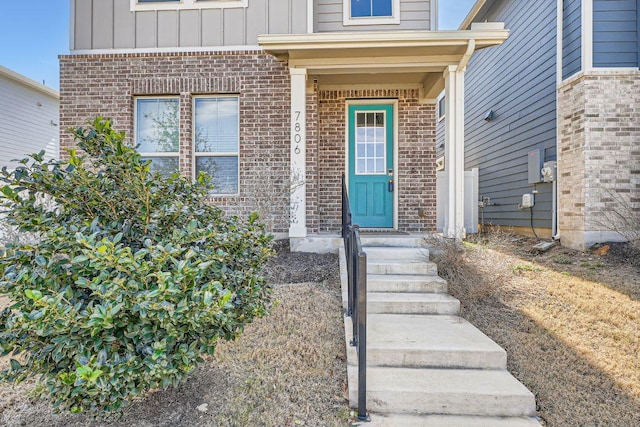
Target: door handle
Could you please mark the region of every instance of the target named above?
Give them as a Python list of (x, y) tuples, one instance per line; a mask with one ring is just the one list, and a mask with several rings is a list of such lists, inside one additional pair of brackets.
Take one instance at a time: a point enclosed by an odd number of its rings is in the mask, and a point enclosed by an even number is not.
[(391, 178), (388, 182), (388, 190), (389, 192), (393, 192), (394, 190), (394, 180), (392, 179)]

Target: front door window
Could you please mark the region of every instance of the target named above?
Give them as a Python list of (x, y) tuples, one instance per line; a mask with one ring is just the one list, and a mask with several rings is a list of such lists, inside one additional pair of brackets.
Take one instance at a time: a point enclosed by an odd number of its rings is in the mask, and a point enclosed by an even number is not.
[(385, 112), (381, 111), (378, 112), (356, 112), (356, 131), (355, 135), (356, 141), (356, 168), (355, 173), (358, 175), (371, 174), (375, 175), (379, 174), (386, 175), (386, 157)]

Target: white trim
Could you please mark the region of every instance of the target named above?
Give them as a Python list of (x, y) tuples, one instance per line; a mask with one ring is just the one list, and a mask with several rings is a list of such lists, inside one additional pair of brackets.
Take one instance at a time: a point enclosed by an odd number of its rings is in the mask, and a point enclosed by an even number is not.
[(375, 17), (351, 18), (351, 0), (343, 0), (343, 26), (370, 25), (395, 25), (400, 24), (400, 0), (392, 0), (392, 15), (389, 17)]
[(314, 32), (314, 0), (307, 0), (307, 33), (311, 34), (312, 33)]
[(589, 72), (593, 69), (593, 0), (582, 0), (581, 6), (581, 47), (582, 71)]
[(290, 164), (292, 181), (302, 179), (301, 183), (290, 193), (290, 214), (289, 237), (303, 238), (307, 236), (306, 218), (306, 155), (307, 135), (306, 106), (307, 95), (306, 91), (307, 69), (303, 68), (290, 68), (290, 147)]
[(393, 105), (393, 116), (394, 120), (393, 127), (393, 163), (394, 173), (393, 178), (394, 182), (393, 209), (393, 230), (398, 230), (399, 218), (399, 196), (400, 188), (398, 180), (398, 168), (399, 162), (398, 158), (399, 134), (399, 124), (398, 99), (354, 99), (345, 101), (345, 142), (344, 146), (345, 152), (345, 163), (344, 167), (347, 190), (349, 186), (349, 107), (353, 105)]
[(438, 12), (439, 0), (431, 0), (430, 5), (431, 12), (430, 15), (430, 30), (433, 31), (438, 31), (439, 23), (438, 16)]
[(188, 47), (149, 48), (136, 48), (114, 49), (91, 49), (71, 50), (69, 54), (76, 55), (102, 55), (111, 54), (115, 55), (120, 54), (171, 53), (205, 53), (209, 52), (214, 53), (236, 51), (264, 51), (263, 47), (255, 45), (239, 45), (235, 46), (222, 46)]
[(147, 2), (141, 3), (136, 0), (130, 0), (130, 11), (147, 11), (170, 10), (195, 9), (213, 9), (236, 8), (244, 8), (248, 7), (248, 0), (188, 0)]
[[(435, 101), (437, 113), (437, 123), (439, 123), (446, 118), (446, 104), (445, 91), (442, 91), (440, 95), (436, 98), (436, 103)], [(440, 104), (441, 100), (445, 99), (445, 111), (441, 111)]]
[[(197, 157), (227, 157), (236, 156), (238, 160), (237, 193), (218, 193), (210, 192), (207, 196), (214, 197), (219, 197), (236, 196), (240, 195), (241, 182), (240, 179), (241, 172), (240, 151), (240, 137), (241, 133), (240, 124), (240, 99), (239, 95), (231, 94), (221, 94), (219, 95), (213, 94), (211, 95), (193, 95), (191, 101), (192, 105), (191, 114), (192, 129), (191, 134), (191, 146), (192, 162), (191, 166), (192, 172), (192, 179), (195, 180), (197, 176), (196, 171), (196, 161)], [(238, 151), (234, 152), (197, 152), (195, 140), (196, 132), (195, 120), (196, 108), (196, 100), (204, 98), (208, 99), (229, 98), (233, 98), (237, 99), (238, 103), (237, 117), (238, 121)]]
[(466, 234), (464, 220), (464, 89), (464, 61), (461, 61), (461, 66), (450, 66), (444, 71), (443, 76), (445, 80), (446, 114), (449, 118), (446, 122), (445, 131), (445, 168), (448, 179), (448, 198), (445, 212), (444, 233), (446, 237), (460, 239), (464, 238)]
[[(562, 81), (563, 71), (563, 40), (564, 36), (563, 27), (563, 6), (564, 0), (556, 0), (557, 15), (556, 20), (556, 80), (556, 87), (559, 87)], [(556, 98), (556, 111), (558, 111), (557, 106), (557, 95)]]
[[(558, 94), (563, 78), (563, 64), (564, 14), (563, 8), (564, 0), (557, 0), (556, 5), (557, 9), (556, 34), (556, 82), (555, 105), (556, 109), (555, 142), (555, 152), (556, 164), (558, 166), (559, 152), (559, 142), (561, 138), (561, 127), (557, 124), (561, 123), (560, 116), (559, 98)], [(552, 238), (555, 238), (559, 231), (557, 194), (558, 182), (562, 177), (557, 167), (557, 178), (552, 184), (552, 205), (555, 209), (552, 208), (552, 222), (551, 226), (552, 230)], [(554, 236), (553, 230), (556, 231)]]
[(459, 27), (459, 30), (465, 30), (469, 28), (473, 21), (484, 5), (488, 0), (477, 0)]

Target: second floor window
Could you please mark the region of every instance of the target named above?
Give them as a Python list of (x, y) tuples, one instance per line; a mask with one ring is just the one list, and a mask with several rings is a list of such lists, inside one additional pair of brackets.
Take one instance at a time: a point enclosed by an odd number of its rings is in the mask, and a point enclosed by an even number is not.
[(351, 18), (376, 17), (388, 17), (393, 16), (393, 0), (351, 0)]

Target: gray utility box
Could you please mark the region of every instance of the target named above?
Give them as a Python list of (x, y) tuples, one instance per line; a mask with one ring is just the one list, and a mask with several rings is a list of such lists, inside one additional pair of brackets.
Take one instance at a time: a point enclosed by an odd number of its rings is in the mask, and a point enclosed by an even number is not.
[(543, 181), (541, 171), (543, 167), (543, 162), (541, 150), (534, 150), (528, 153), (528, 184), (535, 184), (539, 183)]

